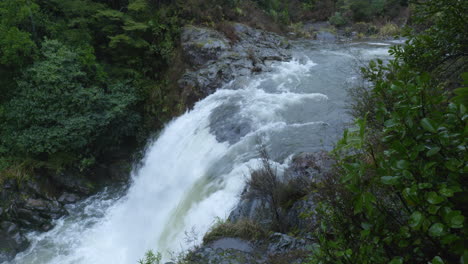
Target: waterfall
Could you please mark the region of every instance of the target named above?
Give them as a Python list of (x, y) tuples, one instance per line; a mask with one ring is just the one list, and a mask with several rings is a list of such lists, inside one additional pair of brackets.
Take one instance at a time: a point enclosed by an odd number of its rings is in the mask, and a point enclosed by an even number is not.
[[(150, 144), (140, 167), (133, 172), (131, 187), (122, 195), (117, 195), (112, 190), (108, 190), (70, 207), (71, 215), (57, 221), (55, 229), (43, 234), (32, 233), (27, 236), (33, 243), (28, 250), (18, 255), (12, 263), (38, 263), (65, 264), (69, 263), (118, 264), (136, 263), (150, 249), (163, 253), (167, 259), (169, 252), (180, 252), (201, 241), (203, 235), (217, 218), (225, 219), (238, 200), (250, 169), (259, 166), (257, 147), (258, 137), (266, 145), (272, 159), (281, 167), (294, 153), (330, 148), (348, 119), (343, 106), (346, 96), (342, 85), (356, 77), (349, 70), (351, 59), (334, 53), (325, 53), (310, 48), (299, 58), (291, 61), (273, 64), (272, 71), (246, 80), (237, 80), (197, 103), (193, 109), (167, 124), (156, 140)], [(337, 73), (336, 67), (348, 67), (349, 74)]]

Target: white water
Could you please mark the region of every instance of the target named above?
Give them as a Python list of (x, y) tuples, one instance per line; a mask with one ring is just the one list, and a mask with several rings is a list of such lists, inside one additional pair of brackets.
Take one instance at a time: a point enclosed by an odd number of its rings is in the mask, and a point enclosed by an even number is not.
[[(133, 173), (133, 183), (123, 196), (109, 190), (69, 208), (72, 215), (59, 220), (55, 228), (45, 234), (29, 233), (32, 245), (28, 250), (18, 255), (12, 263), (89, 264), (126, 264), (136, 263), (150, 248), (164, 253), (181, 251), (199, 242), (216, 218), (226, 218), (236, 203), (250, 169), (258, 166), (256, 145), (259, 138), (266, 144), (272, 158), (278, 162), (278, 166), (292, 154), (302, 151), (311, 151), (330, 147), (348, 117), (344, 113), (343, 106), (345, 97), (344, 84), (356, 77), (349, 67), (352, 60), (347, 49), (331, 50), (329, 54), (312, 50), (306, 51), (308, 58), (303, 56), (290, 62), (279, 63), (274, 66), (274, 71), (250, 80), (236, 89), (221, 89), (198, 103), (193, 110), (169, 123), (156, 141), (150, 144), (141, 167)], [(381, 51), (380, 47), (372, 49), (366, 46), (364, 54), (372, 56)], [(198, 234), (195, 241), (186, 241), (186, 232)], [(349, 71), (345, 73), (336, 70), (343, 67)]]

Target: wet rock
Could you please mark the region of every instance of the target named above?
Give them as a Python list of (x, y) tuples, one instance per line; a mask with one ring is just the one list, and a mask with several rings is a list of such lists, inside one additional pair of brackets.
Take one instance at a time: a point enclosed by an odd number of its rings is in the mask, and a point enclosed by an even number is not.
[(59, 202), (63, 204), (70, 204), (75, 203), (81, 198), (77, 195), (72, 193), (65, 192), (59, 197), (58, 202)]
[(252, 120), (249, 119), (239, 114), (241, 110), (239, 105), (234, 102), (231, 104), (224, 104), (217, 107), (210, 115), (210, 132), (215, 135), (218, 142), (223, 142), (227, 141), (231, 144), (237, 143), (240, 139), (246, 135), (252, 130), (251, 125)]
[(303, 239), (299, 239), (280, 233), (273, 233), (269, 238), (268, 253), (272, 255), (283, 253), (290, 251), (302, 249), (305, 249), (306, 243), (307, 242)]
[(232, 222), (236, 222), (242, 219), (248, 219), (253, 221), (261, 225), (264, 229), (269, 230), (272, 226), (274, 222), (274, 216), (269, 203), (261, 199), (252, 197), (243, 197), (229, 215), (228, 220)]
[(50, 201), (43, 199), (34, 199), (30, 198), (25, 201), (21, 203), (16, 205), (14, 217), (22, 227), (36, 230), (47, 231), (52, 228), (52, 221), (61, 217), (68, 213), (60, 203), (56, 201)]
[(24, 250), (29, 246), (29, 242), (27, 240), (20, 232), (16, 224), (9, 222), (5, 221), (0, 224), (0, 263), (13, 259), (16, 254)]
[(212, 29), (192, 26), (188, 26), (183, 29), (181, 40), (185, 59), (189, 64), (193, 66), (192, 70), (186, 72), (180, 79), (178, 83), (186, 99), (194, 102), (212, 93), (234, 79), (243, 76), (249, 76), (268, 69), (269, 62), (289, 60), (291, 56), (288, 50), (289, 44), (284, 38), (275, 34), (251, 28), (242, 24), (232, 23), (233, 34), (238, 38), (236, 42), (229, 41), (223, 34)]

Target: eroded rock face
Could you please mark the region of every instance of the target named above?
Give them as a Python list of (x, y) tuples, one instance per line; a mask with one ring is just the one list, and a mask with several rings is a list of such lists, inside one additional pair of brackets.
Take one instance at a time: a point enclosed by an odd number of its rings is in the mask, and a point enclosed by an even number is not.
[(269, 69), (268, 65), (273, 61), (282, 61), (289, 60), (291, 56), (288, 50), (289, 45), (286, 39), (275, 34), (251, 28), (242, 24), (236, 23), (231, 25), (233, 34), (235, 34), (236, 41), (228, 39), (223, 33), (208, 28), (188, 26), (183, 29), (181, 40), (186, 62), (192, 66), (192, 69), (186, 72), (178, 82), (180, 87), (190, 106), (200, 99), (212, 93), (234, 79), (244, 76), (249, 76)]

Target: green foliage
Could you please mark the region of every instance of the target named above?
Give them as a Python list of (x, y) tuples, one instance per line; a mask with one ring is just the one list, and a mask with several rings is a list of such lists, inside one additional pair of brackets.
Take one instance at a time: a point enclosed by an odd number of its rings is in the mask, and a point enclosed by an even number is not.
[(390, 19), (398, 15), (399, 11), (407, 5), (404, 1), (394, 0), (337, 0), (336, 3), (337, 11), (343, 14), (346, 14), (346, 18), (355, 22), (370, 21), (375, 18), (382, 17), (386, 17)]
[[(0, 154), (5, 164), (0, 171), (20, 171), (14, 168), (27, 168), (23, 172), (31, 172), (30, 166), (17, 166), (30, 159), (36, 162), (27, 162), (38, 167), (60, 169), (66, 166), (73, 166), (82, 170), (102, 160), (105, 152), (112, 152), (120, 147), (134, 146), (137, 139), (144, 141), (146, 136), (167, 121), (174, 112), (167, 109), (173, 106), (176, 92), (165, 82), (165, 74), (174, 53), (182, 20), (174, 3), (167, 4), (144, 0), (122, 1), (66, 0), (6, 0), (0, 2), (0, 123)], [(153, 120), (152, 124), (136, 128), (143, 116), (145, 120)], [(9, 173), (14, 176), (22, 173)], [(141, 105), (135, 104), (143, 101)]]
[(468, 53), (468, 29), (465, 24), (468, 18), (468, 2), (447, 0), (439, 1), (432, 0), (421, 3), (415, 10), (414, 23), (423, 27), (422, 32), (417, 32), (417, 29), (409, 30), (405, 35), (410, 38), (411, 43), (405, 46), (405, 52), (402, 52), (402, 47), (394, 52), (396, 57), (414, 68), (424, 71), (434, 71), (437, 67), (442, 67), (444, 72), (447, 65), (452, 63), (459, 58), (465, 58), (462, 66), (462, 70), (466, 71), (466, 57)]
[[(384, 75), (374, 75), (378, 69), (387, 67), (382, 65), (371, 67), (369, 75), (375, 83), (374, 92), (376, 96), (394, 96), (395, 102), (391, 104), (379, 100), (377, 114), (384, 125), (382, 137), (377, 144), (384, 147), (384, 151), (378, 151), (375, 145), (367, 141), (365, 119), (357, 120), (356, 127), (347, 131), (335, 150), (339, 159), (338, 172), (340, 176), (336, 188), (342, 188), (337, 197), (323, 197), (319, 213), (322, 219), (322, 230), (318, 234), (320, 247), (316, 249), (312, 263), (379, 263), (403, 261), (407, 263), (419, 263), (442, 259), (451, 264), (459, 260), (464, 253), (467, 235), (466, 219), (464, 215), (467, 193), (467, 188), (462, 175), (466, 173), (467, 163), (466, 149), (468, 135), (465, 129), (468, 117), (465, 105), (453, 103), (444, 106), (445, 97), (427, 74), (420, 74), (398, 64), (393, 64), (391, 70), (387, 68)], [(389, 81), (390, 75), (394, 75)]]
[(338, 27), (346, 25), (347, 23), (344, 17), (342, 16), (340, 12), (335, 12), (335, 14), (329, 18), (329, 22), (330, 24)]
[[(16, 156), (29, 156), (33, 157), (45, 154), (49, 155), (62, 152), (69, 153), (83, 153), (92, 144), (98, 145), (118, 141), (121, 137), (130, 134), (139, 119), (130, 109), (137, 99), (136, 95), (128, 84), (120, 82), (105, 84), (99, 65), (94, 62), (88, 60), (86, 52), (79, 50), (73, 50), (57, 41), (53, 40), (47, 40), (42, 43), (41, 59), (25, 71), (23, 77), (18, 83), (18, 90), (12, 100), (6, 104), (4, 111), (4, 125), (1, 130), (2, 138), (2, 145), (8, 154)], [(119, 126), (113, 127), (111, 134), (107, 129), (110, 125), (119, 123)], [(102, 142), (97, 140), (109, 137)]]
[[(395, 47), (390, 51), (397, 57), (386, 65), (380, 60), (371, 62), (363, 72), (364, 77), (374, 85), (364, 91), (369, 102), (364, 105), (372, 115), (368, 117), (363, 110), (355, 111), (362, 116), (356, 122), (356, 126), (346, 131), (335, 149), (335, 155), (338, 161), (336, 170), (326, 181), (319, 193), (317, 214), (321, 222), (321, 227), (316, 233), (318, 241), (309, 263), (464, 263), (467, 253), (466, 248), (468, 228), (466, 219), (468, 190), (464, 176), (467, 172), (467, 150), (468, 140), (466, 100), (465, 88), (456, 89), (455, 97), (451, 98), (451, 92), (447, 89), (445, 80), (426, 70), (435, 69), (425, 64), (428, 59), (426, 53), (434, 56), (431, 61), (441, 61), (451, 56), (442, 52), (441, 47), (432, 43), (450, 43), (452, 39), (440, 39), (447, 32), (437, 32), (445, 29), (436, 23), (432, 27), (410, 39), (405, 47)], [(443, 1), (445, 6), (438, 5), (441, 1), (428, 1), (422, 8), (437, 4), (442, 13), (451, 1)], [(451, 31), (463, 31), (454, 19)], [(458, 39), (453, 39), (452, 47), (458, 47)], [(467, 85), (465, 72), (463, 87)], [(420, 42), (421, 37), (428, 42)], [(455, 54), (460, 51), (455, 48)]]
[(138, 261), (139, 264), (161, 264), (162, 257), (160, 253), (159, 252), (155, 254), (154, 252), (150, 250), (151, 251), (147, 251), (145, 255), (145, 258)]

